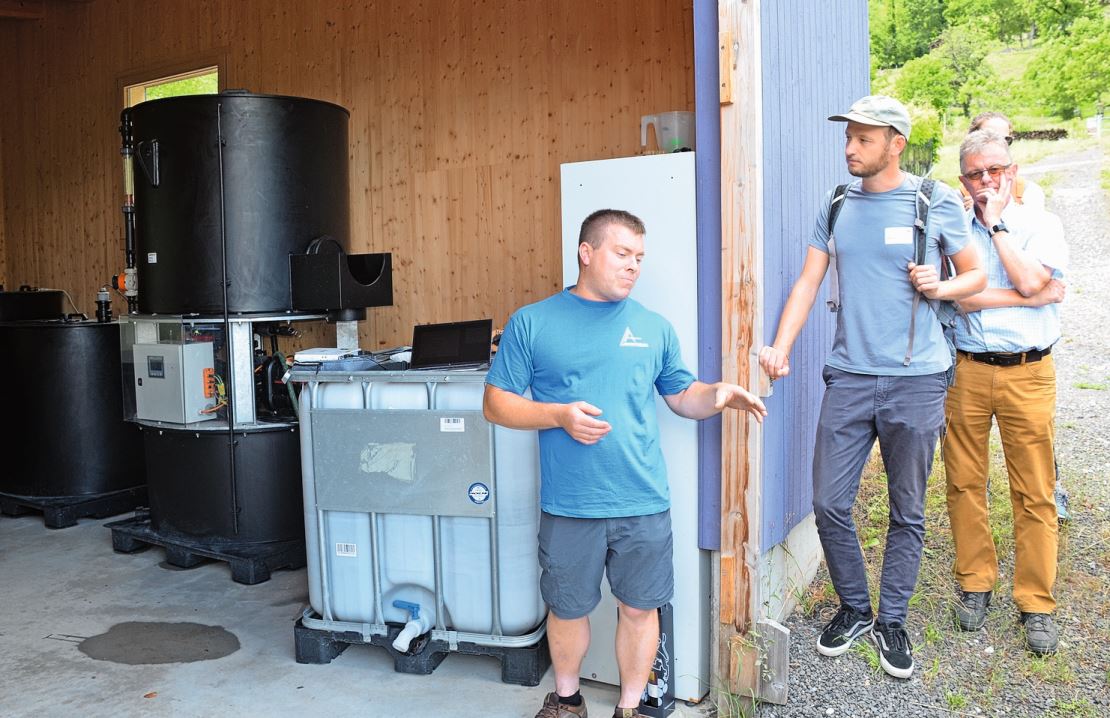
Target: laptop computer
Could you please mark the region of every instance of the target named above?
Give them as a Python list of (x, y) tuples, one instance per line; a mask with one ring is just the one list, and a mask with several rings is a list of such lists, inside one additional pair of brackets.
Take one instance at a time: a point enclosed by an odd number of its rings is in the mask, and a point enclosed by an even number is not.
[(419, 325), (414, 326), (411, 357), (408, 368), (413, 370), (424, 369), (474, 369), (488, 367), (490, 360), (490, 346), (492, 334), (492, 318), (469, 321)]

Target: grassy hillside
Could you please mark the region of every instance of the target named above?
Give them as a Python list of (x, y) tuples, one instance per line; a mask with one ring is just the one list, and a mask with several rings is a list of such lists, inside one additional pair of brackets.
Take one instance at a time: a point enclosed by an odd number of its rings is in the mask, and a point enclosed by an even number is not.
[[(1045, 114), (1021, 90), (1021, 81), (1029, 64), (1038, 54), (1040, 47), (1001, 47), (988, 54), (986, 61), (997, 75), (1002, 84), (1011, 88), (995, 107), (984, 101), (980, 110), (997, 109), (1009, 115), (1017, 131), (1059, 128), (1068, 130), (1068, 139), (1060, 141), (1017, 140), (1011, 150), (1015, 161), (1025, 165), (1034, 163), (1049, 155), (1078, 151), (1098, 144), (1098, 140), (1088, 135), (1085, 119), (1081, 118), (1065, 121)], [(971, 118), (963, 115), (958, 108), (951, 108), (947, 116), (939, 158), (931, 175), (953, 186), (958, 186), (958, 147), (966, 133)], [(873, 92), (895, 94), (894, 88), (900, 69), (878, 71), (873, 83)], [(1104, 149), (1110, 149), (1110, 120), (1104, 126)], [(1091, 114), (1093, 108), (1086, 108), (1085, 116)], [(1047, 184), (1051, 186), (1051, 177), (1046, 177)]]

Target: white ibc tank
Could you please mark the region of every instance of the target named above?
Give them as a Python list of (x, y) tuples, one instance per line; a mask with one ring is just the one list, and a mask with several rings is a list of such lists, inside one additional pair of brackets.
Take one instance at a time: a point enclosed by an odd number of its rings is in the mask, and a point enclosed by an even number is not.
[[(470, 412), (481, 412), (484, 373), (466, 372), (470, 381), (444, 379), (444, 371), (424, 379), (410, 371), (405, 376), (366, 372), (348, 380), (311, 382), (301, 394), (302, 462), (310, 603), (315, 613), (329, 620), (370, 624), (405, 623), (414, 604), (430, 627), (491, 636), (524, 635), (536, 628), (547, 614), (540, 595), (537, 558), (538, 506), (538, 449), (536, 433), (492, 427), (492, 517), (439, 515), (441, 602), (436, 599), (435, 517), (426, 513), (379, 511), (372, 495), (363, 506), (351, 511), (321, 508), (316, 477), (322, 441), (312, 433), (323, 429), (319, 418), (332, 414), (355, 423), (376, 413), (388, 420), (399, 415), (385, 412), (466, 413), (468, 421), (484, 421)], [(352, 454), (376, 437), (354, 433), (348, 442)], [(420, 461), (420, 435), (405, 438), (415, 447), (414, 462)], [(499, 578), (496, 602), (492, 590), (495, 570)], [(429, 482), (428, 491), (441, 490)], [(496, 532), (496, 560), (492, 551)]]

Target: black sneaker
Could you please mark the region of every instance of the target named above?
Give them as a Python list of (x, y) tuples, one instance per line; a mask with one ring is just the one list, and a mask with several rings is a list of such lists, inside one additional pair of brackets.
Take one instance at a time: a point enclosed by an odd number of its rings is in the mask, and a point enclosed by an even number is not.
[(897, 678), (907, 679), (911, 676), (914, 668), (914, 662), (912, 656), (912, 646), (909, 640), (908, 634), (901, 623), (897, 622), (885, 623), (877, 622), (871, 634), (878, 649), (881, 666), (888, 674)]
[(1048, 655), (1056, 652), (1058, 644), (1058, 630), (1051, 615), (1043, 613), (1023, 613), (1021, 615), (1021, 622), (1024, 626), (1027, 650), (1038, 655)]
[(965, 631), (976, 631), (982, 628), (986, 621), (987, 610), (991, 603), (992, 591), (979, 592), (969, 591), (962, 591), (959, 600), (954, 607), (958, 626)]
[(855, 640), (873, 627), (874, 620), (870, 611), (863, 613), (858, 611), (847, 605), (841, 605), (833, 619), (825, 626), (818, 640), (817, 645), (818, 652), (823, 655), (833, 657), (841, 655), (849, 650)]

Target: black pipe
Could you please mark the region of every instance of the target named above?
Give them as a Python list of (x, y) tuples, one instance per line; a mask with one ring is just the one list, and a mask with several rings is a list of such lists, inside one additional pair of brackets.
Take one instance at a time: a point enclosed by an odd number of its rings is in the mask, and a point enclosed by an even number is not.
[(222, 130), (222, 106), (217, 102), (216, 109), (216, 119), (220, 209), (220, 226), (223, 315), (225, 334), (225, 351), (227, 359), (227, 401), (228, 447), (229, 451), (232, 528), (234, 535), (239, 536), (239, 506), (237, 486), (235, 423), (234, 410), (235, 388), (235, 377), (233, 337), (230, 324), (228, 306), (228, 271), (226, 231), (224, 159), (223, 155), (224, 141)]
[(132, 169), (134, 154), (134, 145), (133, 126), (130, 107), (121, 113), (121, 124), (119, 129), (122, 141), (120, 152), (124, 159), (124, 202), (122, 208), (125, 236), (125, 264), (126, 270), (123, 285), (129, 314), (138, 313), (137, 296), (128, 285), (128, 280), (136, 277), (135, 246), (135, 229), (134, 184)]

